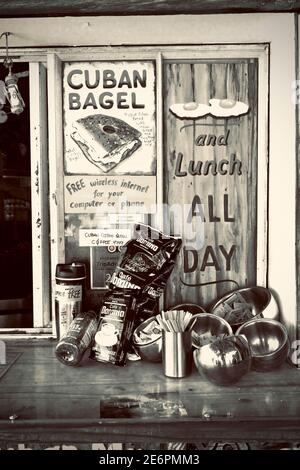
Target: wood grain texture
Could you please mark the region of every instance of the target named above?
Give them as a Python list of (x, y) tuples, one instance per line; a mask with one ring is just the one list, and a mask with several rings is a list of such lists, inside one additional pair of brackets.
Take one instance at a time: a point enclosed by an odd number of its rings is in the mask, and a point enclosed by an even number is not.
[(181, 14), (185, 13), (190, 14), (217, 13), (252, 12), (284, 12), (300, 11), (300, 1), (296, 0), (272, 0), (268, 1), (260, 0), (240, 0), (236, 1), (232, 0), (190, 0), (187, 2), (183, 2), (175, 0), (115, 0), (112, 2), (106, 2), (102, 0), (94, 1), (90, 0), (83, 2), (80, 0), (15, 0), (11, 1), (1, 1), (0, 6), (0, 17), (42, 16), (87, 15), (104, 15), (145, 14)]
[[(170, 63), (165, 66), (165, 143), (164, 172), (167, 177), (165, 192), (165, 201), (169, 204), (191, 204), (195, 194), (200, 197), (206, 221), (204, 223), (204, 247), (197, 250), (199, 263), (194, 271), (184, 273), (183, 249), (168, 286), (166, 300), (167, 306), (185, 302), (194, 302), (206, 307), (226, 292), (235, 289), (234, 283), (226, 283), (200, 287), (187, 287), (182, 284), (181, 279), (190, 284), (194, 284), (229, 279), (236, 281), (241, 286), (256, 285), (256, 212), (257, 202), (256, 198), (257, 174), (257, 64), (254, 58), (250, 60), (197, 63)], [(195, 125), (184, 127), (194, 121), (177, 119), (169, 110), (170, 104), (194, 102), (208, 104), (209, 99), (229, 97), (249, 104), (250, 110), (248, 114), (239, 118), (217, 119), (210, 116), (195, 121)], [(186, 171), (190, 160), (194, 162), (212, 160), (217, 162), (223, 159), (229, 159), (232, 153), (242, 162), (242, 175), (190, 175), (179, 177), (175, 175), (175, 167), (179, 152), (183, 154), (183, 162), (182, 169)], [(202, 134), (222, 135), (230, 132), (227, 146), (194, 146), (195, 139)], [(210, 267), (200, 270), (205, 251), (208, 245), (214, 248), (220, 270)], [(183, 236), (183, 246), (188, 249), (195, 249), (195, 245), (186, 240), (187, 227), (185, 221), (175, 223), (175, 232)], [(228, 253), (232, 246), (236, 245), (230, 269), (226, 270), (225, 259), (218, 249), (222, 244)], [(208, 215), (208, 194), (214, 197), (214, 214), (221, 218), (221, 222), (210, 222)], [(228, 196), (229, 206), (229, 215), (234, 217), (234, 222), (224, 222), (224, 195)]]
[[(296, 277), (297, 299), (297, 322), (294, 334), (294, 327), (292, 331), (298, 341), (300, 338), (300, 197), (299, 199), (300, 191), (300, 123), (299, 100), (299, 92), (298, 88), (295, 90), (296, 94), (295, 98), (297, 99), (295, 108), (296, 114), (296, 159), (296, 192), (297, 190), (296, 199), (296, 267)], [(299, 53), (300, 47), (300, 27), (298, 21), (297, 40), (297, 50), (298, 52), (296, 58), (296, 77), (299, 85), (300, 75), (300, 57)]]
[[(253, 440), (298, 440), (300, 434), (299, 371), (287, 365), (276, 371), (265, 374), (250, 372), (234, 386), (220, 387), (204, 381), (194, 369), (191, 376), (178, 380), (168, 379), (163, 374), (161, 365), (142, 362), (130, 363), (123, 368), (97, 363), (85, 358), (80, 367), (67, 367), (58, 362), (54, 354), (55, 341), (8, 341), (9, 354), (23, 353), (0, 381), (0, 426), (1, 442), (103, 442), (141, 442), (163, 442), (180, 440), (195, 442), (195, 435), (199, 441), (218, 440), (234, 441)], [(188, 413), (187, 417), (169, 418), (100, 419), (100, 401), (107, 397), (149, 394), (178, 396), (183, 403)], [(12, 424), (8, 418), (14, 414), (18, 416)]]

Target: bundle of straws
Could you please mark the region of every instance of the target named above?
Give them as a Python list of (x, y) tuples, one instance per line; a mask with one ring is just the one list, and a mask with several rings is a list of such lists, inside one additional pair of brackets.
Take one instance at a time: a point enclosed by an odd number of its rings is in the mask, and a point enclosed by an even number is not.
[(197, 319), (192, 320), (193, 315), (189, 312), (182, 310), (169, 310), (171, 311), (162, 312), (156, 316), (156, 319), (162, 329), (168, 332), (173, 332), (178, 333), (187, 331), (191, 331)]

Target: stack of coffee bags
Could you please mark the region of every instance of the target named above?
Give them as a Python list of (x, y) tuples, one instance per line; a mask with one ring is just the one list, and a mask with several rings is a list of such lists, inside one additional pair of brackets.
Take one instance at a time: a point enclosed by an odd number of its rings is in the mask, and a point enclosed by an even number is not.
[(139, 224), (135, 226), (133, 238), (124, 246), (117, 266), (108, 286), (109, 290), (104, 297), (100, 313), (100, 319), (91, 352), (91, 358), (101, 362), (109, 362), (116, 365), (121, 365), (125, 364), (133, 330), (136, 323), (157, 313), (158, 300), (162, 293), (173, 268), (182, 243), (181, 239), (165, 235), (161, 232), (147, 225)]

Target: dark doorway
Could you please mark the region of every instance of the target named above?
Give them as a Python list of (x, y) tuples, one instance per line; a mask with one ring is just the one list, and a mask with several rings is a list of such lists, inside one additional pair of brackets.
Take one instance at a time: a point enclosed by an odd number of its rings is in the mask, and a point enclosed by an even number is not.
[[(0, 124), (0, 328), (21, 328), (33, 326), (32, 300), (32, 246), (31, 223), (31, 179), (30, 156), (30, 129), (29, 106), (29, 63), (13, 63), (12, 73), (19, 75), (18, 87), (25, 103), (24, 111), (19, 115), (11, 113), (9, 101), (0, 100), (0, 111), (1, 115)], [(0, 85), (2, 85), (8, 73), (7, 67), (0, 63)]]

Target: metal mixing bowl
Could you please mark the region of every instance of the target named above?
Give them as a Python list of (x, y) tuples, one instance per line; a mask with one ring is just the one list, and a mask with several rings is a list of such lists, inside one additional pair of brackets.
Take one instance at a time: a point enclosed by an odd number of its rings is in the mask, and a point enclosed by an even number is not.
[[(251, 312), (254, 318), (268, 318), (276, 320), (279, 316), (279, 307), (271, 291), (265, 287), (255, 286), (236, 290), (226, 295), (217, 301), (212, 308), (210, 312), (224, 318), (225, 314), (223, 307), (224, 303), (228, 303), (238, 293), (240, 293), (246, 303), (251, 305)], [(240, 323), (233, 323), (229, 322), (233, 330), (236, 331), (242, 324), (251, 319), (248, 319)]]
[[(133, 338), (133, 344), (134, 348), (138, 353), (142, 359), (151, 362), (162, 362), (162, 334), (160, 337), (155, 339), (155, 340), (148, 343), (137, 343)], [(151, 317), (143, 322), (135, 328), (135, 333), (139, 334), (139, 331), (143, 330), (148, 324), (155, 320), (155, 317)]]
[(179, 304), (175, 306), (174, 306), (170, 309), (167, 310), (182, 310), (186, 312), (189, 312), (194, 315), (195, 314), (206, 312), (205, 311), (200, 305), (192, 303), (186, 303), (182, 304)]
[(210, 340), (210, 341), (217, 339), (216, 337), (223, 335), (227, 336), (232, 334), (232, 329), (229, 324), (224, 319), (213, 314), (207, 313), (194, 314), (192, 319), (196, 319), (196, 323), (194, 325), (192, 329), (192, 345), (198, 348)]
[(232, 335), (217, 340), (210, 344), (207, 344), (198, 349), (195, 349), (193, 355), (195, 364), (199, 372), (203, 377), (216, 384), (221, 385), (226, 385), (237, 382), (245, 374), (249, 371), (251, 364), (251, 360), (250, 349), (247, 340), (242, 336), (236, 336)]
[(275, 320), (267, 319), (256, 319), (248, 321), (237, 330), (236, 334), (243, 335), (247, 338), (251, 352), (252, 358), (252, 369), (259, 371), (269, 371), (280, 367), (288, 357), (290, 345), (287, 331), (283, 324)]

